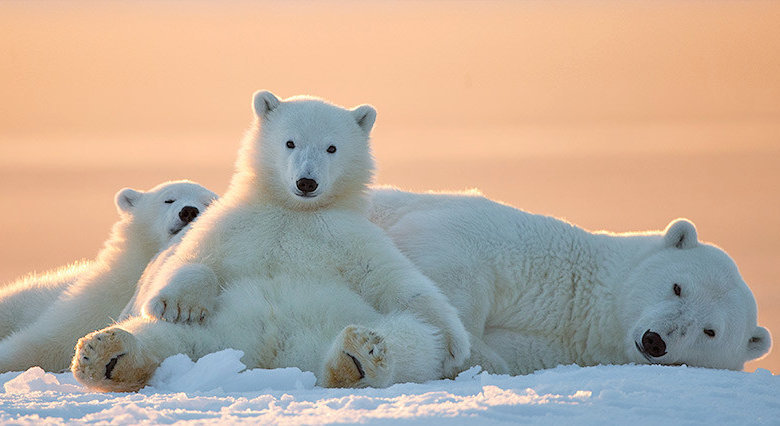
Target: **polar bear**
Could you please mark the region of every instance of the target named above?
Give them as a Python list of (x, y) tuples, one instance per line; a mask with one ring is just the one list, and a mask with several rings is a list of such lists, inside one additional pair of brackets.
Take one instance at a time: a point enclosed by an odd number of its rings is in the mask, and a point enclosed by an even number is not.
[[(16, 331), (0, 341), (0, 371), (22, 370), (37, 365), (48, 371), (60, 371), (69, 367), (77, 340), (85, 334), (111, 324), (119, 315), (132, 296), (142, 272), (156, 255), (179, 238), (198, 215), (216, 198), (216, 194), (198, 184), (188, 181), (174, 181), (161, 184), (146, 192), (126, 188), (116, 193), (115, 202), (121, 219), (114, 224), (110, 236), (94, 261), (80, 263), (68, 274), (56, 273), (65, 278), (60, 280), (45, 280), (49, 294), (42, 296), (40, 291), (20, 291), (5, 301), (30, 320), (26, 325), (19, 324)], [(25, 280), (24, 285), (30, 285), (30, 280)]]
[(674, 220), (663, 232), (615, 234), (604, 232), (592, 233), (555, 218), (531, 214), (483, 198), (478, 194), (409, 193), (389, 188), (376, 188), (372, 195), (371, 219), (385, 230), (402, 252), (441, 288), (458, 311), (472, 338), (472, 353), (467, 365), (482, 365), (488, 372), (521, 374), (572, 362), (581, 365), (637, 363), (674, 364), (740, 370), (745, 362), (765, 355), (772, 344), (768, 330), (758, 326), (756, 301), (731, 258), (719, 247), (698, 241), (696, 227), (685, 219)]
[[(294, 366), (314, 372), (320, 385), (334, 387), (386, 386), (400, 381), (424, 381), (452, 374), (469, 354), (469, 338), (455, 310), (440, 291), (403, 256), (380, 229), (367, 220), (367, 186), (374, 170), (368, 140), (377, 113), (368, 104), (347, 110), (315, 98), (299, 97), (282, 101), (269, 92), (257, 92), (252, 103), (257, 117), (239, 152), (237, 170), (225, 195), (210, 208), (157, 272), (159, 293), (139, 305), (147, 315), (136, 316), (80, 339), (71, 369), (78, 381), (94, 389), (109, 391), (133, 391), (142, 388), (163, 358), (182, 352), (194, 358), (229, 347), (245, 351), (242, 361), (248, 367), (270, 368)], [(181, 324), (206, 317), (203, 325)]]

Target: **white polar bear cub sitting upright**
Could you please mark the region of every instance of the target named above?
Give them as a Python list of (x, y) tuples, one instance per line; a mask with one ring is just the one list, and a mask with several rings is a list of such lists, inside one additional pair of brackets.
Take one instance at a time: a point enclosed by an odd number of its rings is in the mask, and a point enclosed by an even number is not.
[(37, 365), (48, 371), (60, 371), (69, 367), (77, 340), (85, 334), (109, 325), (117, 318), (135, 291), (137, 282), (152, 259), (186, 229), (191, 222), (216, 198), (216, 194), (198, 184), (188, 181), (173, 181), (161, 184), (145, 192), (126, 188), (116, 193), (115, 200), (120, 219), (114, 225), (110, 236), (94, 261), (84, 262), (67, 280), (46, 281), (48, 294), (43, 294), (37, 289), (23, 289), (3, 299), (4, 309), (11, 305), (26, 313), (22, 316), (30, 319), (29, 323), (18, 326), (17, 331), (0, 341), (0, 371), (19, 371)]
[(740, 370), (745, 362), (765, 355), (772, 344), (768, 330), (758, 326), (756, 302), (731, 258), (720, 248), (698, 241), (695, 226), (687, 220), (675, 220), (662, 232), (623, 234), (591, 233), (555, 218), (530, 214), (476, 195), (458, 194), (418, 194), (378, 188), (373, 196), (371, 219), (385, 229), (402, 252), (441, 288), (455, 306), (472, 337), (472, 355), (468, 365), (481, 365), (490, 372), (521, 374), (566, 363), (583, 365), (637, 363), (675, 364)]
[[(161, 290), (145, 304), (141, 297), (138, 305), (148, 313), (171, 322), (138, 315), (80, 339), (71, 369), (81, 383), (99, 390), (132, 391), (143, 387), (162, 359), (181, 352), (194, 358), (229, 347), (244, 351), (243, 363), (251, 368), (297, 367), (314, 372), (320, 385), (335, 387), (385, 386), (395, 382), (432, 380), (454, 373), (469, 354), (469, 338), (455, 311), (438, 289), (403, 256), (384, 233), (367, 219), (367, 186), (374, 171), (368, 141), (376, 112), (367, 105), (348, 110), (311, 98), (293, 98), (282, 102), (269, 92), (257, 92), (253, 104), (257, 118), (255, 128), (246, 136), (237, 161), (237, 171), (226, 194), (209, 209), (161, 267), (152, 286)], [(202, 326), (173, 323), (197, 320), (207, 317)]]

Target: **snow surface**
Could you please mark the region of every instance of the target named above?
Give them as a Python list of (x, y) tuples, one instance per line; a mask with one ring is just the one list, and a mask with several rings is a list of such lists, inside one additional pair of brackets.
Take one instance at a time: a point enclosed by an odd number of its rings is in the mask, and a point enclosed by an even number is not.
[(525, 376), (490, 375), (473, 368), (462, 373), (454, 380), (442, 380), (419, 384), (398, 384), (385, 389), (328, 389), (317, 387), (312, 373), (293, 368), (270, 370), (245, 370), (240, 351), (226, 350), (205, 357), (195, 363), (182, 354), (165, 360), (147, 387), (134, 394), (89, 392), (76, 382), (70, 373), (52, 374), (35, 367), (26, 371), (0, 374), (4, 392), (0, 398), (0, 423), (167, 423), (175, 422), (288, 424), (293, 423), (385, 423), (397, 421), (431, 424), (489, 424), (493, 423), (572, 424), (780, 424), (780, 377), (760, 368), (753, 373), (651, 365), (600, 366), (592, 367), (563, 366)]

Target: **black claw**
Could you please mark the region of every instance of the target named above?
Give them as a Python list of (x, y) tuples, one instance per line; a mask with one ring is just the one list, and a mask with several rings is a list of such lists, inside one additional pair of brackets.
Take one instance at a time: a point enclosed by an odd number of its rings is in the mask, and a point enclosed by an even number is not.
[(363, 379), (365, 377), (365, 373), (362, 367), (362, 365), (358, 359), (352, 355), (348, 353), (344, 352), (345, 354), (351, 358), (357, 369), (360, 376), (360, 379)]
[(90, 350), (94, 350), (94, 347), (90, 344), (87, 345)]
[(89, 358), (85, 356), (83, 356), (82, 359), (86, 361), (89, 361)]
[(120, 354), (110, 360), (108, 364), (106, 366), (105, 377), (110, 380), (111, 379), (111, 375), (119, 359), (120, 358), (126, 354)]

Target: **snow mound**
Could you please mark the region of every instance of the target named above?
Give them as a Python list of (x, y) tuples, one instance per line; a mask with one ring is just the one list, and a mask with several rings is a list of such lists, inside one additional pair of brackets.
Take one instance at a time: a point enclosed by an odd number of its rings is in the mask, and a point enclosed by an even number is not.
[(5, 393), (0, 394), (0, 423), (31, 423), (94, 422), (127, 423), (167, 423), (180, 422), (211, 423), (385, 423), (389, 420), (421, 421), (427, 424), (495, 424), (508, 423), (557, 424), (633, 423), (640, 424), (690, 423), (739, 424), (775, 424), (780, 417), (780, 378), (763, 369), (750, 373), (693, 368), (640, 365), (583, 367), (563, 366), (525, 376), (490, 375), (475, 367), (463, 372), (454, 380), (441, 380), (418, 384), (398, 384), (385, 389), (327, 389), (315, 386), (314, 374), (293, 368), (272, 370), (255, 369), (247, 370), (240, 360), (242, 352), (227, 349), (194, 362), (180, 354), (164, 361), (147, 387), (135, 394), (92, 393), (77, 384), (70, 373), (50, 374), (36, 367), (24, 372), (0, 374)]
[(289, 368), (270, 370), (258, 369), (246, 370), (246, 366), (239, 360), (243, 357), (243, 351), (229, 349), (207, 355), (195, 362), (182, 353), (165, 359), (150, 381), (150, 389), (144, 389), (143, 393), (158, 392), (193, 392), (206, 391), (247, 392), (269, 390), (288, 390), (312, 389), (316, 381), (314, 374), (310, 372), (304, 372), (297, 368)]
[(55, 374), (45, 372), (41, 367), (33, 367), (4, 383), (4, 389), (6, 394), (12, 394), (49, 391), (66, 392), (85, 392), (85, 390), (73, 380), (73, 384), (61, 383)]

